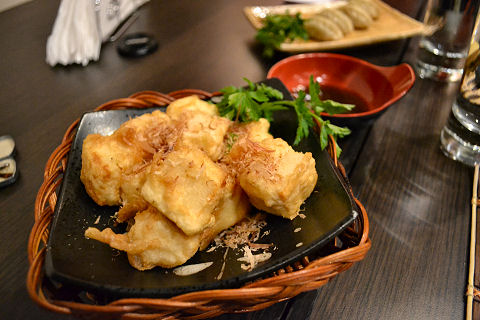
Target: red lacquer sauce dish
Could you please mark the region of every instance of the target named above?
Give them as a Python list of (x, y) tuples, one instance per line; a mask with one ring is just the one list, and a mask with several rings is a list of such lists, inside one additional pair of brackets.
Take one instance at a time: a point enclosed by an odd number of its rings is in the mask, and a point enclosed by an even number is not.
[(386, 109), (408, 92), (415, 80), (414, 70), (406, 63), (388, 67), (378, 66), (357, 58), (345, 55), (329, 53), (309, 53), (291, 56), (276, 63), (268, 72), (267, 78), (277, 78), (281, 80), (291, 93), (295, 96), (300, 89), (308, 93), (309, 81), (311, 74), (319, 84), (322, 92), (321, 100), (329, 99), (344, 103), (355, 104), (355, 108), (348, 113), (331, 115), (325, 114), (321, 115), (341, 124), (352, 124), (367, 123), (381, 115)]

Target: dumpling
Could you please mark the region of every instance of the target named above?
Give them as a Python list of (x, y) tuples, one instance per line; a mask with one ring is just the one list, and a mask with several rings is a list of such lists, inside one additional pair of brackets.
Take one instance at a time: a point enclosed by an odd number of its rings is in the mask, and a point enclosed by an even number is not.
[(326, 9), (321, 11), (318, 15), (319, 16), (325, 17), (329, 19), (335, 23), (341, 30), (344, 35), (348, 34), (354, 30), (354, 26), (352, 22), (346, 14), (339, 10), (335, 9)]
[(350, 18), (354, 25), (355, 29), (366, 29), (372, 24), (373, 20), (369, 13), (362, 6), (361, 8), (358, 4), (352, 3), (350, 3), (346, 5), (341, 7), (341, 10)]
[(305, 21), (304, 26), (309, 36), (316, 40), (323, 41), (339, 40), (339, 39), (343, 38), (343, 33), (339, 26), (334, 22), (328, 18), (321, 16), (315, 16)]

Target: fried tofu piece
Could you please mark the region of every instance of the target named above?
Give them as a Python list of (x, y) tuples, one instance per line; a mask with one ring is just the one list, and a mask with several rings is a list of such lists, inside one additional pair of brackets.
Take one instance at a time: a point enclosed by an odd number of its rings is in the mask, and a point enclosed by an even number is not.
[(192, 111), (195, 113), (202, 113), (213, 116), (218, 116), (216, 105), (207, 102), (202, 100), (196, 95), (190, 96), (175, 100), (174, 102), (170, 103), (166, 110), (166, 114), (173, 120), (179, 120), (182, 116), (185, 111)]
[(144, 159), (151, 159), (156, 152), (166, 152), (172, 150), (177, 138), (177, 133), (176, 128), (168, 115), (161, 111), (157, 110), (151, 113), (147, 113), (129, 120), (125, 122), (116, 130), (112, 136), (120, 140), (130, 146), (137, 148), (142, 154)]
[(204, 250), (217, 235), (224, 230), (233, 226), (245, 218), (248, 214), (250, 212), (251, 206), (247, 196), (240, 186), (235, 180), (233, 176), (230, 176), (224, 189), (225, 191), (225, 195), (214, 212), (215, 220), (214, 224), (203, 232), (200, 246), (200, 250)]
[(123, 174), (122, 174), (120, 182), (120, 196), (122, 200), (122, 206), (116, 215), (117, 222), (122, 223), (134, 217), (137, 212), (145, 210), (148, 206), (148, 204), (141, 195), (141, 190), (146, 179), (150, 164), (146, 164), (144, 165)]
[(219, 116), (216, 106), (200, 99), (196, 96), (190, 96), (172, 102), (167, 108), (166, 112), (175, 122), (179, 132), (178, 143), (188, 147), (196, 147), (204, 151), (214, 161), (218, 160), (222, 154), (223, 142), (225, 136), (231, 124), (230, 120)]
[(82, 160), (82, 165), (80, 178), (84, 185), (87, 192), (94, 201), (100, 205), (107, 205), (112, 206), (121, 204), (120, 191), (121, 177), (123, 172), (135, 165), (143, 162), (142, 154), (136, 147), (127, 145), (115, 137), (109, 136), (102, 136), (98, 134), (91, 134), (86, 137), (83, 143)]
[(177, 148), (163, 157), (155, 155), (141, 193), (144, 199), (170, 219), (187, 235), (198, 234), (215, 223), (213, 212), (223, 197), (224, 193), (223, 188), (226, 182), (227, 174), (220, 166), (216, 164), (202, 151), (196, 148)]
[(204, 113), (197, 113), (191, 110), (186, 110), (182, 115), (181, 119), (178, 123), (180, 134), (177, 143), (187, 147), (195, 147), (200, 149), (206, 153), (213, 161), (217, 161), (223, 154), (223, 142), (226, 135), (231, 124), (231, 120), (217, 116)]
[(175, 131), (167, 115), (159, 111), (155, 111), (152, 113), (143, 115), (125, 122), (111, 136), (104, 136), (97, 134), (90, 134), (84, 140), (82, 154), (82, 165), (80, 177), (88, 193), (97, 204), (111, 206), (124, 204), (126, 200), (122, 196), (121, 187), (123, 174), (130, 174), (138, 167), (143, 165), (153, 157), (153, 153), (173, 148), (171, 144), (172, 136), (176, 136)]
[(197, 252), (200, 244), (200, 235), (188, 236), (183, 233), (177, 226), (157, 210), (150, 206), (149, 208), (137, 214), (134, 219), (134, 223), (126, 234), (116, 234), (109, 228), (105, 229), (101, 231), (95, 228), (88, 228), (85, 232), (85, 236), (107, 244), (116, 249), (127, 252), (129, 261), (132, 266), (139, 270), (147, 270), (158, 266), (166, 268), (171, 268), (183, 264)]
[(222, 157), (220, 158), (220, 162), (225, 162), (223, 158), (228, 158), (228, 154), (233, 146), (237, 140), (247, 138), (251, 141), (261, 141), (267, 138), (274, 138), (269, 132), (270, 125), (269, 121), (261, 117), (258, 121), (253, 121), (246, 123), (234, 122), (231, 126), (225, 138), (222, 153)]
[(267, 138), (273, 138), (269, 132), (270, 124), (268, 120), (264, 118), (260, 118), (258, 121), (254, 121), (246, 123), (241, 123), (235, 124), (235, 128), (231, 131), (238, 136), (247, 136), (252, 141), (261, 141)]
[(239, 183), (248, 196), (252, 205), (261, 210), (291, 219), (297, 216), (301, 205), (314, 189), (318, 177), (315, 167), (315, 161), (310, 152), (304, 153), (296, 152), (282, 139), (267, 138), (259, 142), (252, 141), (245, 136), (236, 142), (228, 155), (228, 159), (237, 171)]

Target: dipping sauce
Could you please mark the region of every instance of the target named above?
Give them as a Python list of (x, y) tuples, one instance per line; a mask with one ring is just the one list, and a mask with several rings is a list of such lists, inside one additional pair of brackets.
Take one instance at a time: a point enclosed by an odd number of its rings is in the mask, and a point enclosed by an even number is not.
[[(368, 103), (365, 99), (355, 92), (346, 88), (340, 88), (332, 86), (325, 85), (321, 85), (320, 90), (321, 90), (320, 99), (323, 100), (332, 100), (341, 103), (348, 104), (352, 104), (356, 106), (350, 111), (344, 113), (360, 113), (369, 111)], [(301, 85), (294, 89), (292, 93), (295, 98), (298, 97), (298, 91), (302, 90), (308, 93), (309, 88)], [(309, 97), (307, 94), (307, 100)]]

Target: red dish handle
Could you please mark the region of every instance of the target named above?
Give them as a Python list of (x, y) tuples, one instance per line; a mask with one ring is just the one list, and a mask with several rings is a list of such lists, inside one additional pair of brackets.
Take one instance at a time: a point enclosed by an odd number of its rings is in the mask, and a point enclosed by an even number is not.
[(387, 67), (372, 65), (380, 73), (386, 77), (391, 84), (393, 84), (393, 93), (392, 98), (388, 101), (383, 104), (381, 108), (391, 104), (398, 100), (407, 93), (409, 89), (413, 86), (416, 78), (415, 73), (411, 66), (406, 63), (402, 63), (402, 64), (394, 66)]

